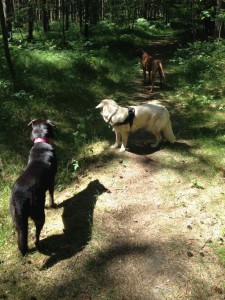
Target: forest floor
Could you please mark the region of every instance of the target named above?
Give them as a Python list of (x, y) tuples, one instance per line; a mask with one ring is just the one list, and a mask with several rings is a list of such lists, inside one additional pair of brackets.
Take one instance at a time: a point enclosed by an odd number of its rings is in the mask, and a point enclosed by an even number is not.
[[(130, 136), (129, 142), (130, 150), (123, 153), (109, 148), (109, 144), (105, 142), (97, 142), (93, 148), (94, 158), (91, 165), (73, 186), (56, 194), (57, 209), (46, 210), (46, 222), (41, 235), (43, 248), (49, 249), (46, 253), (38, 253), (35, 248), (23, 259), (19, 256), (15, 245), (12, 251), (1, 258), (4, 268), (0, 280), (0, 299), (78, 299), (82, 300), (93, 299), (148, 300), (183, 299), (216, 300), (225, 299), (224, 288), (225, 270), (214, 250), (215, 243), (223, 244), (225, 238), (221, 231), (224, 226), (224, 204), (218, 201), (223, 193), (224, 178), (220, 172), (213, 179), (206, 176), (209, 167), (204, 162), (201, 146), (190, 139), (178, 139), (174, 145), (166, 144), (154, 151), (149, 148), (151, 136), (146, 137), (144, 132)], [(187, 126), (176, 119), (174, 112), (179, 110), (179, 102), (174, 108), (168, 101), (169, 90), (161, 92), (157, 88), (153, 94), (149, 94), (149, 88), (142, 85), (142, 75), (134, 82), (132, 100), (139, 104), (148, 102), (164, 104), (171, 112), (175, 135), (180, 126)], [(195, 177), (193, 173), (195, 169), (201, 170), (196, 181), (192, 181)], [(29, 246), (33, 248), (33, 239)], [(30, 235), (34, 235), (33, 227)]]

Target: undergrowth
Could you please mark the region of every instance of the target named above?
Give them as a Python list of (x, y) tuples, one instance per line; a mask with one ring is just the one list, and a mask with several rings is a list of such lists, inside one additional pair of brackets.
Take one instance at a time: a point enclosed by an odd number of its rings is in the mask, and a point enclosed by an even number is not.
[(172, 62), (176, 64), (176, 71), (179, 72), (179, 77), (176, 78), (179, 88), (187, 90), (200, 95), (206, 101), (211, 101), (222, 96), (225, 96), (225, 84), (223, 79), (225, 66), (224, 53), (225, 49), (225, 45), (224, 41), (218, 42), (217, 41), (213, 42), (198, 41), (190, 45), (189, 43), (187, 47), (183, 47), (177, 50)]

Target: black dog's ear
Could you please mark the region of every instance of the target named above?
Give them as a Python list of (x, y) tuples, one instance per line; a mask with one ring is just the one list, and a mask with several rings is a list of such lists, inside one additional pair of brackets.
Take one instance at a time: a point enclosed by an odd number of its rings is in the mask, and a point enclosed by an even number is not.
[(52, 126), (52, 127), (56, 127), (55, 126), (52, 121), (48, 119), (47, 121), (46, 119), (46, 123)]
[(28, 126), (33, 125), (34, 122), (38, 120), (36, 119), (34, 119), (30, 121), (28, 125)]

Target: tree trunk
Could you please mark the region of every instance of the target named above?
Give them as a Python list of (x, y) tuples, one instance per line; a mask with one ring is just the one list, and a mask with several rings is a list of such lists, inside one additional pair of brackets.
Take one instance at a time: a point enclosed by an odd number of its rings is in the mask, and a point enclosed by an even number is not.
[[(7, 36), (8, 40), (11, 40), (12, 38), (12, 27), (13, 11), (13, 2), (10, 0), (5, 0), (5, 21), (7, 32)], [(3, 3), (4, 5), (4, 2)]]
[(44, 33), (47, 33), (50, 29), (49, 22), (49, 18), (47, 6), (47, 2), (46, 0), (42, 0), (42, 7), (43, 5), (42, 10), (43, 25), (43, 29)]
[(218, 17), (221, 11), (222, 5), (222, 0), (217, 0), (216, 16), (215, 23), (215, 28), (214, 37), (219, 39), (220, 38), (220, 34), (222, 26), (222, 19), (221, 21)]
[(4, 1), (0, 0), (0, 16), (1, 24), (3, 39), (5, 55), (7, 61), (10, 74), (13, 85), (15, 88), (15, 80), (16, 80), (14, 68), (11, 58), (11, 57), (8, 45), (7, 30), (6, 24), (5, 21), (5, 17), (3, 7), (3, 2)]
[(80, 0), (78, 3), (78, 9), (79, 19), (80, 33), (82, 31), (83, 25), (83, 8), (82, 1)]
[(84, 28), (84, 37), (87, 38), (89, 37), (89, 23), (90, 19), (89, 10), (89, 0), (85, 0), (85, 10), (84, 23), (85, 21)]
[(63, 40), (64, 48), (66, 43), (65, 36), (65, 2), (66, 1), (62, 0), (62, 30)]
[(70, 1), (66, 0), (64, 4), (65, 6), (64, 12), (65, 14), (65, 30), (68, 31), (69, 29), (69, 2)]
[(27, 40), (28, 42), (32, 42), (34, 39), (33, 34), (34, 22), (34, 18), (33, 5), (32, 1), (29, 1), (28, 4), (28, 35)]

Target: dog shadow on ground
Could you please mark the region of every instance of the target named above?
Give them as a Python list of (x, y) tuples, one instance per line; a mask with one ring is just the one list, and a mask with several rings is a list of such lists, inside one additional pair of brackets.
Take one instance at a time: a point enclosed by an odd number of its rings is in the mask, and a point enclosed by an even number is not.
[(146, 133), (141, 136), (142, 137), (132, 136), (128, 144), (128, 151), (137, 155), (149, 155), (154, 153), (165, 148), (165, 147), (168, 148), (176, 150), (184, 150), (188, 151), (188, 150), (193, 147), (187, 143), (183, 142), (177, 142), (177, 141), (173, 144), (167, 141), (165, 141), (158, 146), (159, 147), (153, 148), (151, 147), (151, 143), (154, 143), (154, 138), (151, 138), (148, 133)]
[(66, 200), (58, 206), (58, 208), (63, 207), (63, 211), (62, 218), (64, 225), (64, 234), (54, 235), (42, 240), (41, 242), (41, 248), (44, 249), (39, 252), (50, 256), (47, 260), (42, 267), (42, 269), (49, 268), (58, 262), (69, 258), (73, 256), (84, 248), (88, 243), (92, 237), (93, 215), (96, 202), (99, 195), (107, 191), (107, 189), (97, 180), (90, 182), (86, 189), (77, 194), (73, 197)]
[(188, 150), (193, 147), (185, 143), (180, 142), (176, 142), (173, 144), (170, 143), (166, 141), (164, 143), (155, 148), (151, 148), (151, 143), (149, 142), (144, 145), (133, 144), (128, 150), (130, 152), (139, 155), (149, 155), (154, 153), (165, 148), (165, 147), (168, 148), (175, 150)]
[(160, 149), (160, 146), (155, 148), (152, 148), (150, 144), (155, 142), (155, 139), (153, 135), (149, 132), (143, 129), (141, 129), (133, 133), (130, 133), (128, 143), (128, 152), (130, 152), (139, 155), (145, 155), (152, 154)]
[(155, 148), (152, 148), (150, 142), (143, 144), (142, 145), (136, 142), (130, 145), (128, 145), (128, 152), (130, 152), (137, 155), (147, 155), (152, 154), (159, 150), (159, 147)]

